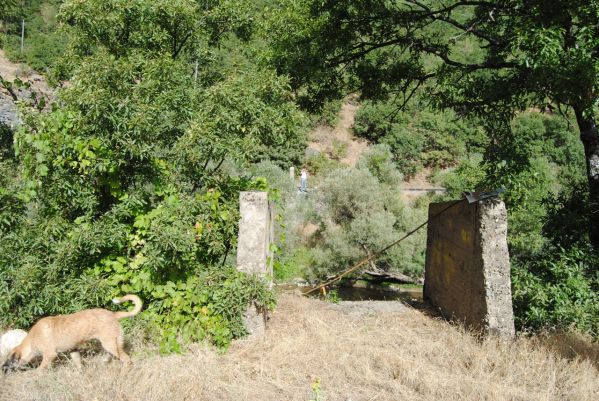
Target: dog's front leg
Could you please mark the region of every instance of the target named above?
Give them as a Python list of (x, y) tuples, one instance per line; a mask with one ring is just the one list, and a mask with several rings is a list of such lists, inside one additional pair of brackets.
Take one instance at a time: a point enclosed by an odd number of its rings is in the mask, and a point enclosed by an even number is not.
[(39, 367), (39, 368), (44, 369), (46, 369), (50, 367), (53, 361), (57, 356), (57, 354), (54, 351), (50, 352), (43, 353), (42, 357), (42, 361)]

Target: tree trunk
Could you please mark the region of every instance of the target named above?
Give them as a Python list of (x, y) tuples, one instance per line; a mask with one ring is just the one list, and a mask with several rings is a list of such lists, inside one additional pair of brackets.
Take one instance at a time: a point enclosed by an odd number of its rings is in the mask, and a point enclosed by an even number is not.
[(576, 117), (580, 133), (580, 137), (583, 144), (587, 170), (587, 177), (589, 188), (590, 200), (589, 217), (589, 232), (590, 240), (595, 249), (599, 250), (599, 133), (594, 118), (585, 116), (581, 110), (575, 110)]

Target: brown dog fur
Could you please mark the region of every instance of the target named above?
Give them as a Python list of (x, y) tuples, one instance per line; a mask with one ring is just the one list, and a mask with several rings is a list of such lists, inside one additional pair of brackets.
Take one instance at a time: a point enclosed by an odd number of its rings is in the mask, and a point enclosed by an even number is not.
[(119, 320), (137, 315), (142, 310), (142, 300), (135, 295), (130, 294), (112, 301), (118, 304), (127, 301), (132, 301), (135, 306), (133, 310), (126, 312), (114, 312), (104, 309), (89, 309), (67, 315), (61, 315), (42, 318), (31, 328), (28, 334), (20, 345), (13, 349), (6, 363), (17, 362), (17, 367), (28, 363), (35, 357), (41, 354), (43, 359), (39, 368), (48, 368), (56, 357), (58, 352), (66, 352), (91, 339), (98, 339), (105, 350), (127, 365), (130, 361), (130, 357), (123, 349), (124, 340)]

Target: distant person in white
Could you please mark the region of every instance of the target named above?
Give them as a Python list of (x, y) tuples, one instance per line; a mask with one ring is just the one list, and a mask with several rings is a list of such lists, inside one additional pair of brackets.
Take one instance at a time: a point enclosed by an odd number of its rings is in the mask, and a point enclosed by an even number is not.
[(307, 192), (307, 170), (304, 166), (301, 171), (300, 182), (300, 192)]

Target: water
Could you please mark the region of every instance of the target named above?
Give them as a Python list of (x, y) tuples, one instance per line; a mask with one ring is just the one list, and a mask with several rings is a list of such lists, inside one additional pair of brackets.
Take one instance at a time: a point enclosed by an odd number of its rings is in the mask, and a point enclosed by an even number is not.
[(337, 288), (338, 295), (341, 300), (354, 301), (364, 301), (368, 300), (385, 301), (401, 301), (406, 302), (421, 301), (423, 297), (422, 292), (422, 287), (412, 288), (405, 288), (373, 287), (366, 288), (350, 286), (342, 286)]
[[(422, 302), (423, 296), (422, 286), (410, 288), (381, 286), (377, 285), (359, 286), (351, 286), (343, 285), (332, 289), (337, 292), (337, 296), (340, 300), (345, 301), (401, 301), (407, 303)], [(302, 287), (294, 285), (282, 285), (278, 287), (284, 290), (294, 290), (298, 289), (302, 292), (309, 291), (312, 287)], [(309, 296), (317, 298), (322, 296), (320, 291), (315, 291), (309, 294)], [(330, 292), (331, 288), (326, 290)]]

